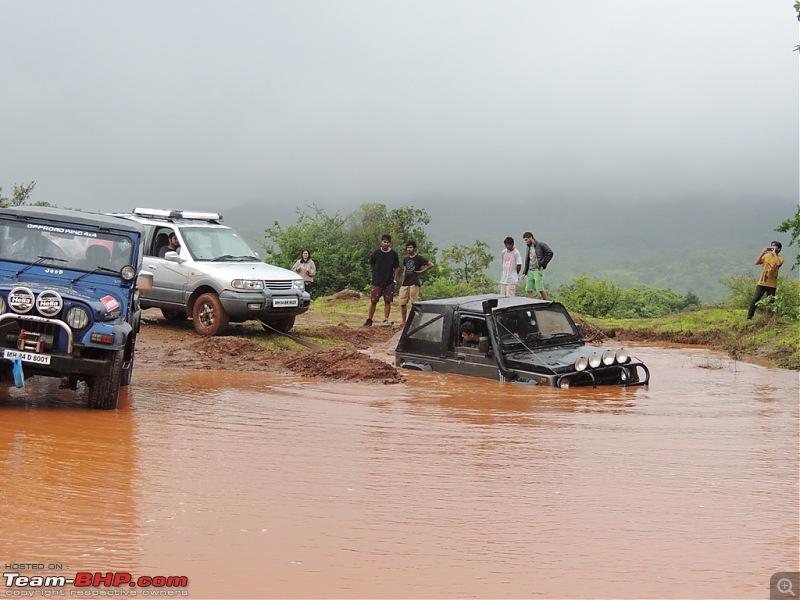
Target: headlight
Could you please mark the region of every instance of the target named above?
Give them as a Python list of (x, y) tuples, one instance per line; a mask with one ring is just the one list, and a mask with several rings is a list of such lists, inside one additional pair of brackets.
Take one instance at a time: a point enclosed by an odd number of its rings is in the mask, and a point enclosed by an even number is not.
[(121, 269), (120, 274), (121, 278), (125, 281), (129, 281), (133, 280), (136, 275), (136, 269), (130, 265), (126, 265)]
[(303, 291), (305, 291), (305, 285), (303, 279), (298, 279), (300, 280), (293, 280), (293, 287), (298, 290)]
[(602, 362), (601, 356), (598, 352), (594, 352), (588, 357), (589, 366), (592, 368), (597, 368)]
[(77, 307), (73, 307), (68, 312), (66, 316), (66, 323), (73, 329), (78, 330), (87, 326), (89, 322), (89, 315), (83, 308)]
[(602, 355), (602, 361), (604, 365), (609, 366), (613, 365), (615, 361), (616, 355), (615, 351), (611, 349), (607, 349), (609, 350), (604, 351)]
[(616, 360), (618, 364), (624, 364), (630, 360), (630, 354), (626, 349), (622, 348), (616, 352)]
[(560, 383), (560, 387), (564, 389), (568, 389), (570, 386), (570, 382), (568, 378), (563, 378)]
[(260, 290), (264, 289), (264, 284), (262, 280), (256, 280), (236, 279), (231, 282), (231, 287), (235, 289), (246, 290)]
[(588, 359), (585, 357), (580, 357), (575, 361), (574, 366), (575, 370), (581, 372), (579, 371), (584, 371), (588, 366)]
[(620, 372), (620, 376), (621, 382), (625, 383), (628, 380), (629, 376), (627, 368), (622, 368)]
[(0, 295), (0, 314), (5, 313), (7, 309), (7, 305), (4, 298)]

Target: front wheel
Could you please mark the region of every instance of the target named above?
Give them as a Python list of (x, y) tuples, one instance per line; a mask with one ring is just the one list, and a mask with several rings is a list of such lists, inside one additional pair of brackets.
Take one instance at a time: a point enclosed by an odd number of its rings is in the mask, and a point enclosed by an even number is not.
[(281, 333), (288, 333), (293, 327), (295, 323), (295, 316), (285, 318), (269, 320), (261, 320), (262, 326), (266, 331), (276, 330)]
[(109, 376), (96, 376), (91, 378), (88, 382), (89, 389), (88, 398), (88, 408), (93, 409), (113, 410), (117, 408), (118, 399), (123, 373), (124, 350), (119, 350), (111, 352), (111, 368)]
[(207, 293), (201, 295), (194, 304), (193, 311), (193, 321), (196, 331), (203, 336), (210, 336), (221, 335), (227, 330), (229, 319), (217, 295), (213, 293)]
[(124, 357), (122, 369), (121, 386), (124, 387), (129, 386), (131, 382), (134, 364), (135, 354), (135, 338), (131, 335)]

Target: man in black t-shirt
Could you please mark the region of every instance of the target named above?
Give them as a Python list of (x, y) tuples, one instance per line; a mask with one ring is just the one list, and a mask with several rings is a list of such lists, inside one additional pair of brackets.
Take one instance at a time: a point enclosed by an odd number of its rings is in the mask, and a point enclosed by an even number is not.
[(382, 296), (384, 300), (384, 319), (383, 324), (387, 326), (391, 324), (389, 320), (397, 275), (399, 268), (399, 258), (397, 254), (391, 247), (391, 236), (385, 233), (381, 239), (381, 246), (370, 255), (369, 262), (372, 271), (370, 307), (367, 319), (363, 326), (371, 326), (378, 301)]
[(405, 324), (407, 316), (407, 305), (419, 301), (420, 280), (419, 275), (426, 272), (434, 267), (434, 264), (417, 253), (417, 245), (415, 241), (409, 240), (406, 244), (407, 253), (403, 263), (404, 267), (402, 280), (399, 295), (399, 301), (401, 309), (402, 323)]

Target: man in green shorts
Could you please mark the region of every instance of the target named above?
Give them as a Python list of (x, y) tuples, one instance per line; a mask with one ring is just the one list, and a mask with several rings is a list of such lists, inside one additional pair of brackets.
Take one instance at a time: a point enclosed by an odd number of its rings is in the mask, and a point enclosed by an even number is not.
[(531, 232), (524, 232), (523, 239), (527, 246), (527, 250), (524, 269), (523, 268), (522, 276), (525, 280), (526, 293), (528, 298), (533, 298), (534, 291), (539, 292), (543, 300), (548, 300), (548, 296), (544, 286), (543, 271), (553, 257), (553, 252), (549, 246), (543, 242), (537, 241)]

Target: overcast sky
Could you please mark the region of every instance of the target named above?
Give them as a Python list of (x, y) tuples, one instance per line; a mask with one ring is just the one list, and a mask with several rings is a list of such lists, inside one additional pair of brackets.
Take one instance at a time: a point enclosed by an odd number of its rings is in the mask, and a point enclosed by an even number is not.
[(0, 185), (7, 197), (14, 183), (37, 181), (33, 199), (90, 210), (126, 210), (136, 206), (212, 209), (258, 202), (278, 208), (315, 202), (324, 208), (350, 208), (371, 200), (394, 206), (486, 201), (499, 208), (505, 202), (622, 198), (646, 203), (691, 198), (737, 201), (756, 197), (798, 202), (798, 53), (798, 26), (791, 0), (605, 0), (599, 3), (556, 0), (251, 1), (167, 0), (137, 2), (4, 0), (0, 4)]

